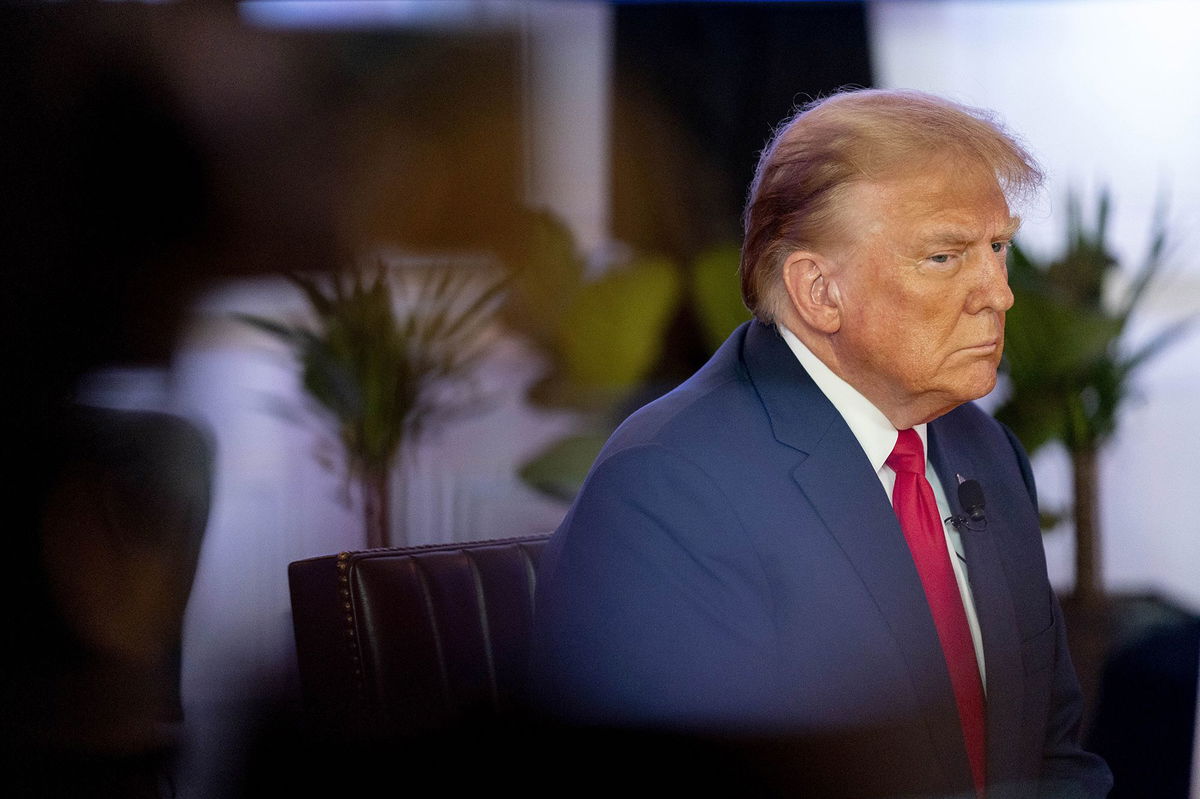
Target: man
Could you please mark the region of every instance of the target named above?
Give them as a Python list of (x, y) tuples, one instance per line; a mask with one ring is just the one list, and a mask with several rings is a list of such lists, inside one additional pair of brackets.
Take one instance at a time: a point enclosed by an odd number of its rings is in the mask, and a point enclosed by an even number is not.
[(913, 92), (855, 91), (815, 102), (784, 125), (763, 153), (747, 204), (741, 267), (743, 296), (756, 319), (735, 331), (708, 363), (680, 387), (634, 414), (613, 434), (544, 556), (536, 604), (532, 681), (536, 702), (557, 719), (603, 727), (769, 741), (779, 786), (799, 796), (1104, 797), (1111, 782), (1106, 766), (1078, 746), (1081, 700), (1057, 603), (1047, 580), (1032, 476), (1025, 453), (1011, 434), (970, 402), (993, 389), (1003, 344), (1004, 313), (1012, 304), (1004, 259), (1018, 222), (1008, 204), (1039, 187), (1041, 175), (1026, 152), (984, 113)]

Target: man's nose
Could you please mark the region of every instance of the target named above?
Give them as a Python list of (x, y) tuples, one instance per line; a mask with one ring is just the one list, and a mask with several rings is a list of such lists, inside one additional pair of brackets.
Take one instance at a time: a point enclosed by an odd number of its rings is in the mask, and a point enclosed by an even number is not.
[(1008, 282), (1008, 273), (1005, 260), (998, 254), (987, 252), (977, 265), (976, 278), (977, 284), (974, 288), (969, 305), (970, 312), (976, 313), (985, 309), (1003, 312), (1011, 308), (1014, 302), (1014, 297)]

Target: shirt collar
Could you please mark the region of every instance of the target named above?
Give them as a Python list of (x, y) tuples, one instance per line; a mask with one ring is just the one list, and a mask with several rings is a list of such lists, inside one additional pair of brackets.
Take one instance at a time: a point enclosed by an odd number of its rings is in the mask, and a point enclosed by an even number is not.
[[(822, 392), (830, 401), (843, 418), (865, 453), (872, 466), (877, 472), (882, 469), (897, 440), (898, 431), (882, 412), (852, 386), (836, 374), (809, 349), (799, 338), (783, 325), (778, 325), (782, 338)], [(927, 456), (927, 425), (923, 423), (914, 427), (920, 437)]]

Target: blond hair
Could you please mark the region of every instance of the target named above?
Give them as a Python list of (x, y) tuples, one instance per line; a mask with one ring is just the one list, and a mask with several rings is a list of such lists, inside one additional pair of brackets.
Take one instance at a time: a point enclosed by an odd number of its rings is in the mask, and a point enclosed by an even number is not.
[(774, 323), (786, 299), (780, 272), (786, 256), (798, 249), (816, 249), (841, 234), (842, 197), (849, 186), (860, 181), (878, 181), (945, 164), (984, 169), (993, 175), (1010, 203), (1037, 190), (1044, 176), (1030, 154), (990, 113), (916, 91), (858, 90), (844, 91), (806, 105), (781, 125), (761, 155), (743, 215), (744, 233), (740, 269), (743, 301), (759, 320)]

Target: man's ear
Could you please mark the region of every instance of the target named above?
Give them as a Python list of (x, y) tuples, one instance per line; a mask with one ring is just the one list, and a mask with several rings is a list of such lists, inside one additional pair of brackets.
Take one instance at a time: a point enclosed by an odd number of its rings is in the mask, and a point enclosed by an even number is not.
[(841, 324), (841, 315), (837, 285), (831, 281), (831, 264), (822, 256), (813, 252), (800, 250), (789, 254), (783, 265), (783, 279), (794, 311), (806, 325), (820, 332), (830, 334), (837, 332)]

